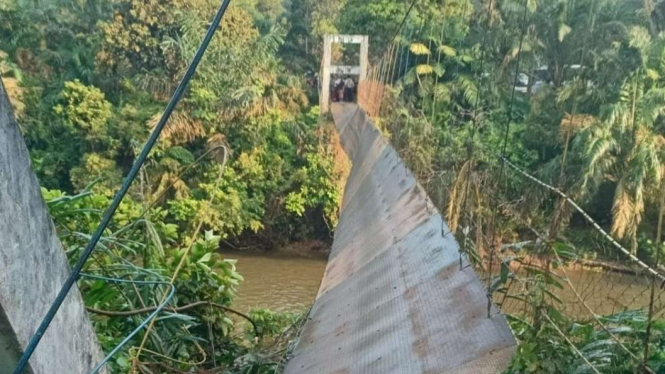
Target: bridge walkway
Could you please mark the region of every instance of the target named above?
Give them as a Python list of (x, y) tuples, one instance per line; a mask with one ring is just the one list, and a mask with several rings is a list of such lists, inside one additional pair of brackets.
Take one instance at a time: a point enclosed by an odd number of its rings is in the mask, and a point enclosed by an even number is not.
[(436, 374), (481, 374), (500, 373), (506, 368), (517, 345), (504, 316), (493, 306), (488, 319), (486, 291), (473, 269), (459, 253), (459, 246), (439, 213), (413, 175), (363, 110), (355, 104), (334, 104), (331, 108), (342, 146), (352, 162), (352, 169), (346, 185), (341, 214), (325, 274), (316, 299), (297, 346), (285, 372), (289, 374), (421, 373)]

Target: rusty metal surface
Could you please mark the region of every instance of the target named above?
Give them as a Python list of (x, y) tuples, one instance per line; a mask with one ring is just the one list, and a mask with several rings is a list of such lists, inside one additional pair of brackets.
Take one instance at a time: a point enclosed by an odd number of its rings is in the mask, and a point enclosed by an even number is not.
[(504, 317), (493, 306), (488, 319), (486, 293), (479, 279), (458, 252), (458, 245), (440, 216), (411, 172), (361, 109), (352, 104), (335, 104), (332, 109), (342, 144), (353, 164), (344, 194), (342, 210), (328, 264), (317, 298), (294, 353), (285, 370), (287, 374), (423, 373), (434, 374), (462, 373), (475, 374), (500, 373), (505, 369), (515, 349), (516, 343)]

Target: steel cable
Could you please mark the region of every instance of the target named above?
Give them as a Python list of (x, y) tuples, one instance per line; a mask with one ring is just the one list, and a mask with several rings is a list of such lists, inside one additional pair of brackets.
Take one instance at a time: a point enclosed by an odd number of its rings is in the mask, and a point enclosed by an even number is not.
[[(508, 108), (507, 117), (507, 121), (501, 151), (501, 155), (505, 155), (508, 140), (510, 133), (515, 98), (521, 60), (523, 43), (526, 32), (526, 23), (528, 12), (528, 0), (524, 0), (524, 6), (519, 45), (517, 53), (517, 59), (515, 69), (515, 75), (513, 83), (511, 97)], [(487, 292), (488, 297), (487, 314), (490, 318), (490, 314), (492, 302), (491, 287), (493, 275), (493, 269), (492, 267), (495, 253), (496, 223), (498, 212), (498, 206), (496, 197), (498, 193), (494, 193), (495, 201), (491, 223), (491, 231), (490, 254), (488, 266), (488, 271), (489, 275), (488, 279)], [(500, 190), (504, 177), (504, 167), (502, 162), (500, 168), (497, 186)]]

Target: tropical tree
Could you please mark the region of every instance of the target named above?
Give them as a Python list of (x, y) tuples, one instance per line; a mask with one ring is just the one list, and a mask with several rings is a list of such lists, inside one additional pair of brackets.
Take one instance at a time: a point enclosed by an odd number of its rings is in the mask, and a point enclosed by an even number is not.
[(603, 108), (601, 119), (597, 124), (588, 128), (580, 141), (583, 145), (587, 163), (583, 186), (596, 185), (606, 179), (616, 184), (612, 211), (613, 215), (612, 233), (619, 238), (629, 238), (634, 252), (637, 248), (637, 238), (638, 228), (641, 223), (650, 190), (656, 189), (660, 185), (664, 140), (660, 127), (665, 113), (665, 90), (662, 78), (665, 74), (665, 64), (661, 59), (664, 51), (662, 40), (652, 40), (646, 29), (636, 27), (631, 30), (631, 46), (640, 52), (642, 65), (629, 76), (622, 84), (619, 99)]

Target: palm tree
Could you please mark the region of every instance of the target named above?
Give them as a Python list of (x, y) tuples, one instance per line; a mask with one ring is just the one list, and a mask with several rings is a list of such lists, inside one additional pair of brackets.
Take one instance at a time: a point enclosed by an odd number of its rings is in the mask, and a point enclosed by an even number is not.
[(601, 119), (583, 131), (579, 140), (586, 163), (581, 188), (593, 187), (604, 181), (610, 181), (616, 183), (612, 212), (612, 234), (621, 239), (630, 239), (633, 252), (637, 251), (637, 233), (649, 196), (648, 191), (658, 188), (661, 178), (661, 165), (665, 143), (665, 139), (657, 127), (665, 118), (665, 61), (659, 60), (665, 51), (663, 39), (653, 40), (646, 29), (636, 27), (630, 31), (629, 45), (639, 52), (642, 61), (639, 67), (623, 82), (618, 99), (601, 110)]

